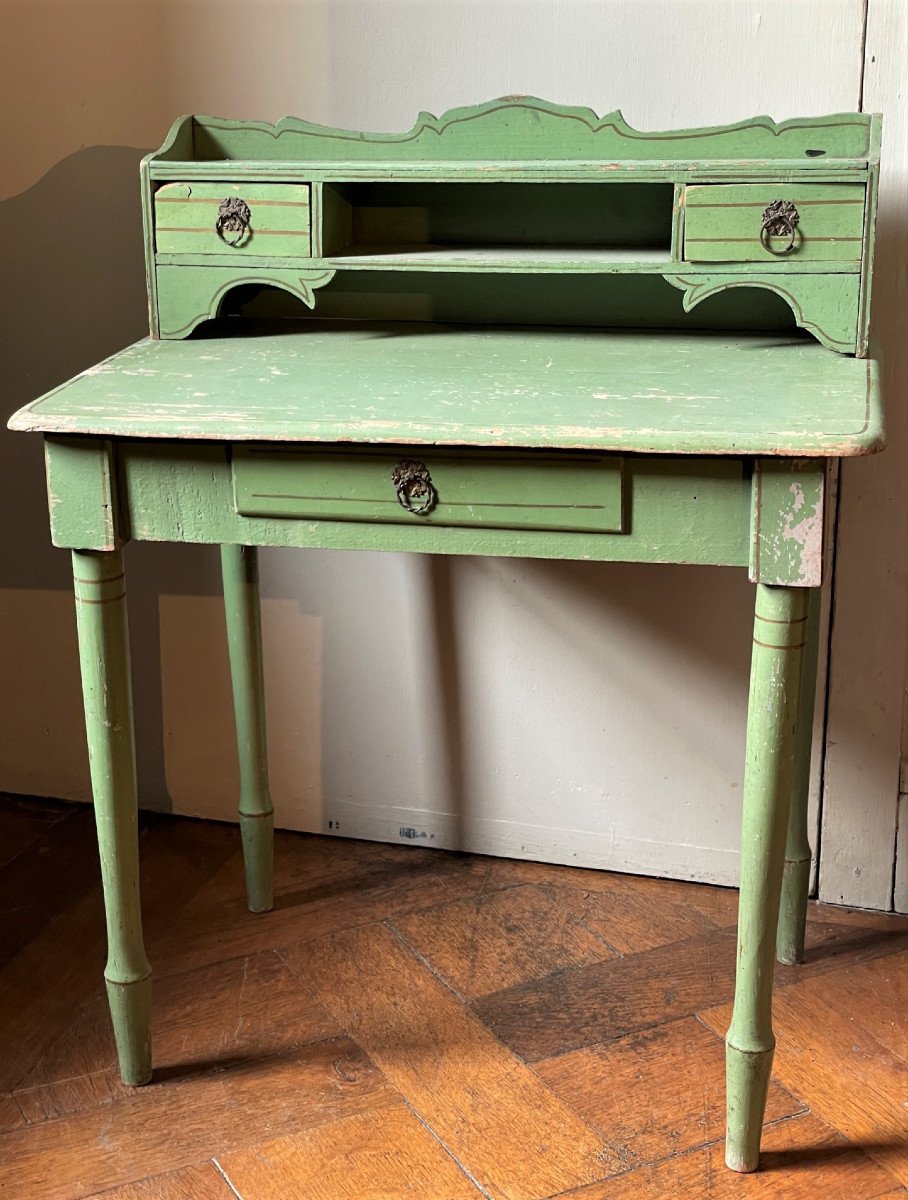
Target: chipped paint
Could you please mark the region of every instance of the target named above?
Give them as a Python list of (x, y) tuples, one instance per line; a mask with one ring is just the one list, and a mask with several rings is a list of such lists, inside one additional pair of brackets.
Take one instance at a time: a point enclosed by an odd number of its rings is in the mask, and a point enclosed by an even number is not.
[(755, 466), (753, 484), (752, 544), (750, 576), (754, 581), (771, 584), (815, 587), (821, 584), (823, 564), (823, 528), (825, 464), (805, 459), (760, 459)]

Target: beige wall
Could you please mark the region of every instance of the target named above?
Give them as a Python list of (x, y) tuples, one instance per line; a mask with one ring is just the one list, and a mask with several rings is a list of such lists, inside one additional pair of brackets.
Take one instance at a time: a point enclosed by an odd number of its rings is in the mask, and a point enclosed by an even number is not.
[[(272, 775), (281, 824), (396, 839), (403, 824), (425, 831), (436, 843), (727, 882), (736, 878), (751, 589), (737, 571), (271, 551), (262, 558)], [(288, 112), (331, 124), (386, 130), (407, 128), (416, 114), (519, 91), (606, 110), (620, 105), (630, 123), (647, 129), (738, 120), (766, 110), (777, 117), (853, 109), (860, 99), (863, 7), (859, 0), (534, 2), (373, 0), (369, 2), (8, 2), (2, 5), (2, 321), (7, 411), (145, 331), (137, 188), (137, 157), (160, 141), (175, 114), (186, 111), (274, 119)], [(128, 553), (140, 778), (145, 803), (229, 819), (236, 789), (216, 550), (136, 545)], [(87, 797), (67, 557), (49, 547), (37, 440), (4, 433), (0, 438), (4, 523), (0, 543), (0, 638), (7, 686), (0, 696), (0, 787), (14, 791)], [(891, 859), (872, 868), (892, 876)]]

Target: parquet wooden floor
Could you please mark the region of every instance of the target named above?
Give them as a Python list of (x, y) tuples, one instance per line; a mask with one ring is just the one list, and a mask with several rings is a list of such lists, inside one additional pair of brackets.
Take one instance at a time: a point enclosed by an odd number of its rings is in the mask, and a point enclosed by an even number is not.
[(732, 995), (736, 893), (725, 889), (401, 847), (278, 833), (276, 911), (255, 917), (245, 910), (238, 832), (230, 826), (149, 815), (142, 818), (142, 883), (148, 945), (155, 972), (155, 1076), (145, 1089), (126, 1089), (117, 1079), (102, 984), (104, 936), (91, 810), (61, 803), (0, 799), (0, 1196), (18, 1200), (358, 1200), (689, 1200), (866, 1200), (904, 1196), (908, 1182), (908, 919), (811, 905), (808, 962), (777, 973), (777, 1055), (767, 1114), (764, 1168), (754, 1176), (734, 1176), (722, 1166), (724, 1034)]

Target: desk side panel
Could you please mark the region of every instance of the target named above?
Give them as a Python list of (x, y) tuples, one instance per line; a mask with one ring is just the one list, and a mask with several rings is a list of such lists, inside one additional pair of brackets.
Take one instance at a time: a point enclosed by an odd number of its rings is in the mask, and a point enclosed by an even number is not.
[(134, 442), (117, 444), (118, 476), (127, 535), (135, 540), (392, 551), (605, 561), (658, 562), (747, 566), (749, 553), (751, 480), (749, 459), (679, 458), (631, 456), (625, 460), (626, 504), (625, 532), (599, 534), (471, 528), (441, 528), (428, 525), (394, 526), (351, 521), (316, 521), (304, 519), (242, 516), (236, 511), (227, 445)]

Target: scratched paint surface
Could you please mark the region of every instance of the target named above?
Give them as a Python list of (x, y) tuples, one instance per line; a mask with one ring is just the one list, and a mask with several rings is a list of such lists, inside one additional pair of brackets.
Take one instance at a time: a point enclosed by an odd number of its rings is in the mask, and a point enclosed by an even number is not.
[(311, 321), (277, 327), (242, 326), (246, 336), (215, 334), (183, 341), (142, 340), (14, 414), (11, 429), (130, 437), (534, 447), (669, 453), (844, 456), (874, 452), (884, 443), (876, 363), (832, 354), (812, 341), (776, 335), (663, 334), (575, 329), (468, 327), (430, 324), (329, 322)]

